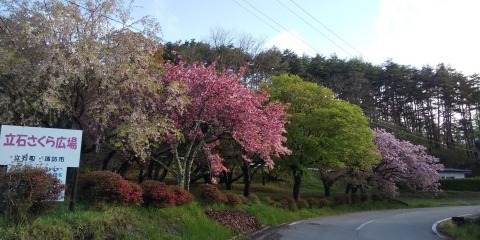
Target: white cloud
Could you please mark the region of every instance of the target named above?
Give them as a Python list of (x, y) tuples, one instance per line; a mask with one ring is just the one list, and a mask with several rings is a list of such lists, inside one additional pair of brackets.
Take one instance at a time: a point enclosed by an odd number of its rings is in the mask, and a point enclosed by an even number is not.
[(313, 56), (317, 53), (316, 52), (304, 42), (300, 39), (302, 39), (296, 32), (292, 31), (286, 31), (284, 30), (279, 33), (266, 42), (265, 46), (268, 47), (272, 47), (274, 46), (280, 49), (280, 50), (289, 49), (301, 56), (305, 53), (305, 54)]
[(379, 15), (376, 22), (377, 34), (377, 42), (368, 54), (376, 62), (381, 62), (391, 57), (395, 62), (403, 64), (411, 64), (418, 67), (427, 64), (434, 66), (439, 63), (449, 64), (453, 67), (468, 74), (475, 72), (480, 72), (480, 62), (475, 60), (480, 57), (480, 35), (478, 31), (478, 23), (480, 23), (480, 16), (477, 12), (480, 7), (480, 1), (472, 0), (382, 0)]

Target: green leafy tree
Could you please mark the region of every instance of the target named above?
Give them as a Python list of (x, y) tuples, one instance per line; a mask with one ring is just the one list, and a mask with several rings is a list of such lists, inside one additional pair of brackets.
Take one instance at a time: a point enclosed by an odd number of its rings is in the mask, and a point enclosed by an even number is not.
[(354, 171), (370, 167), (379, 161), (379, 157), (375, 152), (375, 146), (373, 142), (374, 135), (372, 130), (368, 127), (368, 123), (360, 108), (347, 102), (335, 99), (332, 91), (314, 83), (305, 82), (298, 76), (284, 74), (273, 78), (272, 84), (267, 88), (273, 99), (290, 104), (288, 111), (290, 122), (287, 126), (287, 147), (292, 150), (292, 155), (282, 156), (282, 164), (290, 169), (294, 179), (293, 196), (295, 200), (299, 199), (300, 190), (302, 178), (308, 168), (319, 168), (320, 170), (337, 167), (343, 169), (350, 169)]

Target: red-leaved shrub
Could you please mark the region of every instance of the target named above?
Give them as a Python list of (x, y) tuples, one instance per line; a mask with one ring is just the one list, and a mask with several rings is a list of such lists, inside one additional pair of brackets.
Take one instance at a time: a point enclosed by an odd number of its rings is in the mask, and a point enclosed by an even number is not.
[(149, 206), (158, 207), (170, 207), (175, 205), (175, 195), (170, 189), (167, 185), (161, 182), (152, 180), (146, 180), (140, 185), (143, 190), (143, 196), (144, 206), (149, 207)]
[(53, 176), (45, 169), (26, 166), (18, 168), (14, 168), (7, 172), (3, 171), (0, 175), (0, 202), (2, 210), (5, 212), (6, 220), (10, 223), (17, 225), (33, 220), (33, 218), (52, 209), (63, 193), (65, 185), (61, 184), (60, 180)]
[(215, 186), (210, 184), (201, 184), (199, 187), (201, 194), (201, 198), (203, 202), (208, 203), (226, 203), (228, 200), (226, 196)]
[(95, 204), (108, 203), (122, 204), (126, 206), (132, 203), (139, 205), (142, 203), (142, 190), (138, 184), (128, 181), (118, 174), (110, 171), (94, 171), (96, 172), (91, 172), (84, 175), (79, 178), (79, 182), (78, 193), (79, 199), (88, 202)]
[(179, 205), (188, 204), (194, 201), (194, 196), (178, 185), (170, 185), (168, 186), (171, 192), (173, 192), (175, 199), (174, 198), (175, 205)]

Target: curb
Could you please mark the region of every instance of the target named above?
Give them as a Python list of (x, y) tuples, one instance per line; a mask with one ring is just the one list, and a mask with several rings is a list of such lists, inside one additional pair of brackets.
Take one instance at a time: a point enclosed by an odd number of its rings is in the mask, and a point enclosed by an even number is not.
[(438, 225), (439, 224), (443, 222), (452, 219), (450, 218), (446, 218), (441, 220), (440, 220), (436, 222), (432, 225), (432, 231), (439, 237), (444, 240), (446, 240), (451, 239), (445, 235), (444, 235), (438, 231), (437, 227)]
[(264, 232), (269, 231), (267, 230), (273, 227), (270, 226), (263, 226), (262, 228), (250, 234), (248, 234), (248, 239), (252, 239), (256, 237), (262, 236)]
[[(448, 220), (451, 220), (451, 216), (450, 218), (446, 218), (438, 221), (433, 224), (432, 226), (432, 230), (436, 235), (442, 239), (447, 240), (451, 239), (447, 236), (443, 234), (438, 231), (437, 226), (441, 223)], [(465, 214), (458, 217), (464, 217), (474, 215), (472, 214)]]

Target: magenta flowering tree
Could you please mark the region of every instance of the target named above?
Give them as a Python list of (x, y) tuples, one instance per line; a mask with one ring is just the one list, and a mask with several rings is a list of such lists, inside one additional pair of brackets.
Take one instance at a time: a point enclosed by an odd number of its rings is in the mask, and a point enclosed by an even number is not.
[(402, 141), (395, 138), (393, 134), (387, 132), (383, 129), (374, 129), (375, 137), (374, 141), (377, 146), (378, 150), (382, 157), (382, 161), (375, 167), (368, 177), (369, 183), (387, 193), (394, 195), (398, 195), (397, 183), (403, 183), (415, 189), (426, 191), (437, 191), (439, 186), (438, 180), (439, 180), (438, 172), (444, 169), (443, 165), (439, 162), (439, 159), (427, 154), (425, 146), (419, 145), (415, 145), (407, 141)]
[(184, 111), (167, 111), (174, 123), (180, 134), (172, 135), (167, 141), (171, 150), (176, 168), (170, 168), (170, 172), (176, 176), (179, 184), (187, 190), (189, 189), (190, 179), (193, 164), (200, 152), (205, 156), (212, 172), (216, 174), (227, 170), (223, 163), (224, 159), (218, 146), (221, 141), (234, 141), (242, 152), (242, 160), (248, 163), (252, 161), (252, 156), (260, 158), (269, 168), (274, 166), (273, 158), (291, 152), (283, 145), (286, 140), (284, 136), (286, 120), (285, 106), (277, 102), (268, 102), (268, 95), (264, 92), (255, 92), (248, 88), (240, 81), (243, 71), (235, 72), (226, 69), (221, 72), (215, 71), (215, 64), (208, 66), (199, 63), (188, 65), (182, 61), (178, 65), (170, 63), (165, 64), (166, 73), (162, 79), (166, 85), (173, 83), (183, 84), (186, 89), (186, 96), (190, 99), (190, 104), (186, 105)]

